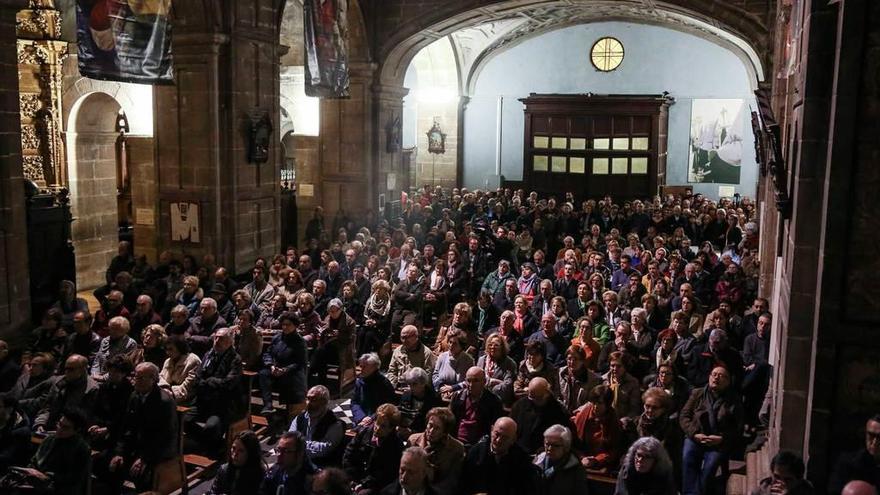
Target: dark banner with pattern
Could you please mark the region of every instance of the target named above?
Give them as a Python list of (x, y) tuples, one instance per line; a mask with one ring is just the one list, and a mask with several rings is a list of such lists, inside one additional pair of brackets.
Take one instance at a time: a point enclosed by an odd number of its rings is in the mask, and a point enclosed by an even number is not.
[(308, 96), (331, 98), (344, 98), (349, 96), (348, 39), (347, 10), (347, 0), (304, 0), (304, 39), (306, 59), (305, 68), (305, 91)]
[(171, 44), (171, 23), (169, 19), (171, 0), (77, 0), (76, 4), (79, 71), (84, 77), (144, 84), (173, 84)]

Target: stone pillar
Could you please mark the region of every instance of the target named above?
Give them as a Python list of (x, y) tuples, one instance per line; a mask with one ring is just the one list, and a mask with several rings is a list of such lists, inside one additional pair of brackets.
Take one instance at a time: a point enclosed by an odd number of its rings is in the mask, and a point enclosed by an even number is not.
[(389, 133), (397, 132), (398, 146), (400, 138), (399, 129), (394, 131), (393, 126), (396, 119), (402, 119), (403, 107), (403, 98), (409, 90), (401, 86), (393, 86), (377, 84), (372, 87), (374, 103), (374, 127), (373, 132), (375, 145), (374, 150), (374, 188), (372, 199), (372, 205), (376, 203), (379, 194), (385, 194), (387, 201), (399, 200), (401, 190), (409, 193), (409, 170), (404, 170), (402, 153), (399, 146), (396, 151), (389, 150)]
[(155, 263), (158, 257), (157, 240), (160, 236), (158, 230), (158, 184), (157, 173), (154, 158), (154, 141), (152, 136), (134, 136), (128, 135), (126, 139), (129, 160), (128, 167), (131, 177), (131, 192), (134, 234), (134, 246), (136, 255), (145, 254), (150, 263)]
[(21, 143), (18, 71), (16, 52), (15, 17), (17, 12), (28, 4), (23, 0), (0, 0), (0, 338), (13, 341), (20, 340), (30, 325), (30, 305), (25, 201), (21, 155)]
[(105, 283), (105, 273), (112, 259), (117, 253), (119, 230), (117, 195), (117, 140), (120, 134), (110, 131), (90, 130), (86, 132), (69, 133), (68, 137), (74, 144), (71, 151), (71, 161), (72, 165), (70, 187), (73, 194), (71, 209), (74, 220), (71, 229), (77, 264), (77, 290), (93, 289)]
[[(158, 222), (159, 248), (198, 255), (213, 253), (219, 262), (235, 272), (247, 271), (257, 256), (270, 256), (279, 251), (280, 153), (279, 137), (280, 119), (278, 87), (279, 73), (277, 10), (260, 0), (227, 0), (215, 2), (186, 2), (176, 5), (175, 44), (175, 86), (156, 87), (155, 116), (156, 163), (159, 180), (159, 207)], [(260, 164), (248, 162), (248, 152), (252, 115), (268, 112), (273, 128), (268, 162)], [(171, 236), (171, 203), (198, 204), (198, 242), (176, 239)]]
[(28, 9), (20, 11), (17, 16), (17, 42), (21, 98), (22, 140), (24, 171), (25, 177), (35, 182), (41, 187), (61, 188), (67, 186), (67, 178), (64, 153), (64, 146), (61, 135), (63, 126), (61, 104), (62, 80), (62, 63), (67, 54), (67, 42), (61, 40), (61, 13), (54, 9), (54, 0), (30, 0)]
[[(374, 206), (377, 202), (370, 158), (371, 154), (371, 114), (373, 102), (370, 86), (375, 66), (365, 63), (351, 63), (350, 68), (350, 99), (322, 99), (320, 103), (320, 181), (317, 202), (325, 207), (325, 219), (330, 223), (337, 210), (343, 210), (349, 218), (359, 221), (363, 219), (367, 209)], [(306, 219), (311, 218), (311, 210), (300, 217)]]

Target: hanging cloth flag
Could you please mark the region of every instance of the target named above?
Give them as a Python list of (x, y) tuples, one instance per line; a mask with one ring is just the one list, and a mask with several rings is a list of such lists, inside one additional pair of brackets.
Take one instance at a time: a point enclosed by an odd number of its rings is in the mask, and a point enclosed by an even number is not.
[(169, 19), (171, 0), (76, 0), (78, 60), (80, 74), (88, 78), (146, 84), (173, 84), (171, 44), (171, 23)]
[(304, 43), (306, 55), (305, 72), (305, 91), (308, 96), (331, 98), (347, 98), (349, 93), (348, 46), (347, 0), (304, 0)]

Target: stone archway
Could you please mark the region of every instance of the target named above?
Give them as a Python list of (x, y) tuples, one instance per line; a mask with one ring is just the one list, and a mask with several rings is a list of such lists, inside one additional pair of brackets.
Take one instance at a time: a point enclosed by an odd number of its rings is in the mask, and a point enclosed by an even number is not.
[(72, 226), (72, 235), (76, 257), (77, 273), (77, 285), (80, 290), (94, 288), (104, 283), (104, 273), (111, 259), (116, 253), (119, 234), (119, 222), (117, 210), (117, 140), (120, 134), (116, 131), (117, 119), (122, 108), (118, 101), (106, 93), (94, 92), (81, 97), (72, 105), (67, 128), (68, 158), (68, 173), (71, 196), (72, 213), (75, 220)]
[[(382, 8), (397, 15), (379, 16), (373, 27), (380, 67), (377, 78), (381, 84), (394, 86), (401, 83), (411, 60), (421, 49), (440, 38), (461, 29), (481, 25), (496, 25), (515, 20), (533, 24), (533, 28), (519, 29), (518, 37), (564, 24), (574, 24), (602, 20), (626, 20), (663, 25), (701, 34), (728, 48), (741, 51), (743, 56), (759, 68), (757, 78), (763, 81), (763, 74), (771, 56), (770, 30), (775, 16), (775, 3), (771, 0), (751, 2), (747, 5), (733, 5), (729, 2), (707, 2), (703, 0), (668, 0), (664, 1), (622, 0), (611, 2), (600, 0), (474, 0), (450, 2), (427, 13), (417, 5), (406, 5), (405, 0), (387, 0)], [(544, 14), (564, 11), (565, 15), (556, 20), (546, 19)]]

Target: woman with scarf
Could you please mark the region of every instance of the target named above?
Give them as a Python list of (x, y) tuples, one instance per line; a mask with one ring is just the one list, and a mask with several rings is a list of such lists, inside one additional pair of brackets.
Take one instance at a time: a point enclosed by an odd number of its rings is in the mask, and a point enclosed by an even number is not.
[(445, 262), (442, 260), (436, 260), (431, 271), (427, 278), (422, 309), (423, 313), (422, 316), (424, 324), (430, 324), (435, 316), (439, 322), (446, 310), (448, 285), (446, 277)]
[(533, 313), (529, 309), (529, 305), (523, 295), (517, 295), (514, 300), (514, 307), (513, 311), (514, 315), (514, 328), (523, 338), (527, 338), (539, 329), (540, 323)]
[(468, 277), (468, 271), (461, 259), (459, 252), (454, 247), (448, 250), (446, 262), (446, 279), (448, 287), (448, 293), (447, 291), (448, 300), (447, 304), (451, 306), (456, 304), (468, 297), (467, 291), (469, 282)]
[(567, 339), (571, 339), (575, 332), (575, 329), (567, 309), (566, 300), (560, 296), (555, 296), (551, 301), (551, 311), (556, 319), (556, 333), (557, 333)]
[(467, 345), (466, 350), (470, 355), (476, 359), (479, 346), (480, 345), (478, 336), (472, 320), (470, 306), (464, 302), (460, 302), (453, 307), (452, 316), (452, 320), (449, 325), (441, 327), (436, 338), (434, 349), (435, 354), (437, 355), (448, 350), (447, 335), (454, 330), (456, 330), (466, 335), (467, 339)]
[(527, 262), (522, 265), (522, 271), (521, 275), (517, 280), (517, 285), (518, 293), (524, 296), (530, 305), (534, 298), (538, 293), (540, 280), (537, 274), (537, 270), (534, 264)]
[(577, 414), (574, 419), (575, 429), (578, 441), (583, 448), (582, 453), (581, 464), (586, 468), (594, 470), (608, 470), (616, 468), (621, 451), (622, 434), (617, 413), (612, 405), (614, 397), (612, 389), (606, 385), (598, 385), (589, 392), (588, 401)]
[(504, 404), (512, 404), (514, 395), (513, 390), (514, 381), (517, 375), (517, 364), (508, 354), (508, 346), (503, 336), (497, 333), (488, 336), (485, 343), (486, 353), (477, 361), (477, 367), (482, 368), (486, 375), (486, 386), (501, 399)]
[(577, 345), (581, 347), (584, 352), (584, 366), (591, 371), (597, 371), (598, 359), (601, 352), (601, 345), (593, 338), (593, 323), (587, 315), (579, 318), (575, 326), (575, 336), (571, 341), (572, 345)]
[(364, 324), (358, 328), (357, 333), (356, 355), (360, 356), (366, 354), (379, 351), (383, 344), (388, 339), (390, 332), (391, 310), (391, 287), (388, 281), (381, 279), (373, 282), (371, 294), (364, 309)]
[(677, 412), (673, 398), (662, 388), (650, 387), (642, 395), (644, 411), (637, 421), (636, 426), (636, 432), (639, 437), (652, 437), (657, 440), (671, 457), (675, 474), (674, 478), (677, 485), (681, 483), (681, 463), (684, 435), (678, 423)]
[(525, 346), (525, 357), (519, 365), (516, 379), (514, 383), (514, 394), (517, 399), (527, 396), (529, 382), (534, 378), (541, 377), (547, 380), (551, 387), (553, 395), (558, 397), (560, 393), (559, 378), (559, 370), (546, 360), (546, 347), (543, 341), (538, 340), (529, 342)]
[(294, 313), (297, 321), (297, 332), (305, 341), (309, 349), (314, 349), (318, 343), (318, 338), (324, 327), (321, 316), (316, 310), (316, 305), (315, 298), (312, 294), (303, 292), (299, 296), (297, 302), (297, 308)]
[(566, 365), (559, 370), (560, 401), (570, 414), (575, 414), (587, 401), (591, 390), (602, 383), (602, 378), (597, 374), (589, 370), (586, 366), (586, 353), (584, 348), (577, 344), (572, 344), (566, 352)]

